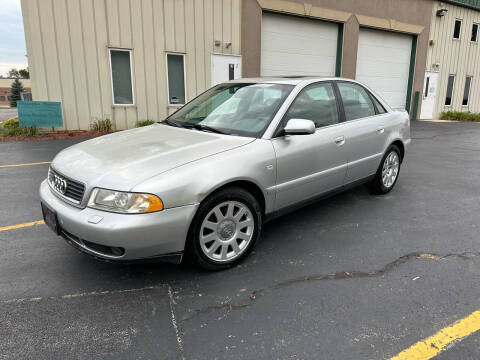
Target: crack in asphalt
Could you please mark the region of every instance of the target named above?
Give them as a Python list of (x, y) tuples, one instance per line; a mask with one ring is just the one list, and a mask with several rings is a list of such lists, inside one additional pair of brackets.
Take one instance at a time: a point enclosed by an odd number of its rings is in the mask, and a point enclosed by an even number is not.
[(380, 268), (372, 271), (342, 271), (334, 273), (326, 274), (308, 275), (285, 280), (260, 289), (254, 290), (243, 299), (237, 302), (230, 302), (213, 305), (191, 311), (189, 315), (181, 319), (182, 322), (190, 320), (202, 314), (206, 314), (214, 311), (223, 310), (235, 310), (245, 308), (251, 305), (260, 298), (269, 292), (300, 283), (312, 282), (328, 280), (337, 280), (361, 278), (377, 277), (387, 273), (413, 259), (439, 260), (453, 257), (465, 260), (480, 256), (480, 252), (474, 252), (452, 253), (442, 255), (431, 253), (414, 252), (402, 256)]

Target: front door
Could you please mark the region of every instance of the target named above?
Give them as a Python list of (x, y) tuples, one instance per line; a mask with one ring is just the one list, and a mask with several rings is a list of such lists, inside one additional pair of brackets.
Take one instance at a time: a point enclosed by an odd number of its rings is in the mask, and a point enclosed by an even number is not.
[(236, 55), (220, 54), (211, 54), (211, 87), (216, 85), (230, 80), (234, 80), (242, 77), (241, 56)]
[(289, 135), (277, 137), (272, 140), (277, 159), (277, 180), (275, 208), (278, 210), (285, 207), (321, 194), (343, 185), (346, 173), (347, 159), (345, 148), (345, 135), (343, 131), (343, 124), (339, 122), (339, 115), (333, 85), (327, 81), (310, 85), (303, 89), (294, 101), (282, 120), (282, 127), (291, 119), (305, 119), (314, 121), (316, 128), (316, 133), (308, 135)]
[(423, 92), (422, 97), (422, 104), (421, 108), (420, 119), (432, 119), (435, 107), (436, 92), (437, 88), (438, 73), (436, 72), (426, 71), (425, 75)]

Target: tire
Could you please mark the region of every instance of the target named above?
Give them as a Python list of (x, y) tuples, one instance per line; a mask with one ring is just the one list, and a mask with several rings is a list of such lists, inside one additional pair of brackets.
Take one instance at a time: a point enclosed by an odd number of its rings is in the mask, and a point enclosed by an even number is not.
[(399, 148), (395, 145), (391, 145), (387, 150), (384, 155), (374, 178), (368, 186), (369, 190), (374, 194), (381, 195), (389, 193), (395, 185), (398, 179), (400, 172), (402, 157)]
[(237, 264), (245, 258), (253, 248), (260, 235), (262, 224), (262, 211), (258, 202), (250, 192), (238, 187), (229, 187), (214, 193), (202, 202), (197, 212), (190, 228), (186, 252), (195, 263), (206, 270), (224, 270)]

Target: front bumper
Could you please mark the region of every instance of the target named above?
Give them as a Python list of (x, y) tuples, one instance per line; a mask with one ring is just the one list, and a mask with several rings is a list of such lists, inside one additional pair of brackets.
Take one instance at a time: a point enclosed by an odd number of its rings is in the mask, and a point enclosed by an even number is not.
[[(198, 204), (190, 205), (168, 209), (158, 212), (146, 214), (124, 214), (112, 213), (89, 208), (80, 209), (68, 204), (56, 196), (50, 189), (46, 179), (40, 186), (40, 197), (42, 202), (56, 212), (62, 236), (78, 249), (95, 257), (107, 260), (118, 261), (147, 260), (156, 258), (163, 255), (176, 254), (183, 252), (189, 226), (198, 207)], [(102, 247), (124, 248), (124, 253), (119, 256), (106, 251), (102, 251)]]

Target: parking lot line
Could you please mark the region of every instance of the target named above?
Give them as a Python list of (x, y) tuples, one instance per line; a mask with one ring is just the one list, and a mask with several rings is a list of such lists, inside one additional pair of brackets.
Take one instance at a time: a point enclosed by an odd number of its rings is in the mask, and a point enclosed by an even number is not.
[(421, 341), (413, 345), (409, 348), (403, 351), (397, 355), (391, 358), (391, 360), (425, 360), (430, 359), (446, 349), (448, 345), (460, 340), (480, 330), (480, 311), (475, 311), (466, 317), (458, 321), (452, 325), (441, 330), (432, 336)]
[(45, 161), (43, 162), (34, 162), (30, 163), (12, 164), (0, 165), (0, 168), (19, 167), (25, 166), (40, 165), (45, 164), (49, 164), (52, 162), (50, 161)]
[(0, 227), (0, 232), (5, 231), (28, 227), (45, 224), (43, 220), (39, 220), (37, 221), (19, 224)]

